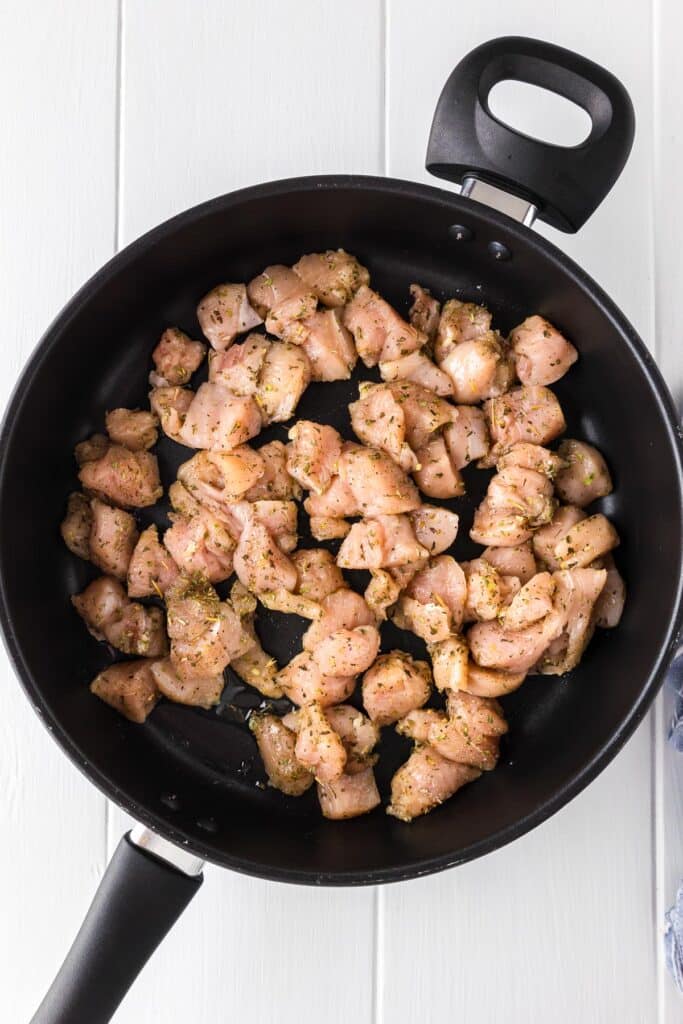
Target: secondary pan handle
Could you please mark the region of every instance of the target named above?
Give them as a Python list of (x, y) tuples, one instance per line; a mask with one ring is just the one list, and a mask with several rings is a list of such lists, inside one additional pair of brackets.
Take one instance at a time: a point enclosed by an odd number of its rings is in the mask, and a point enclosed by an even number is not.
[(84, 921), (65, 960), (46, 996), (32, 1019), (33, 1024), (107, 1024), (142, 968), (202, 884), (202, 862), (145, 829), (140, 826), (122, 838), (107, 868)]
[[(632, 148), (635, 120), (631, 99), (619, 80), (604, 68), (566, 49), (538, 40), (513, 36), (495, 39), (472, 50), (454, 69), (444, 87), (436, 108), (427, 150), (426, 167), (434, 175), (462, 184), (468, 178), (479, 179), (512, 193), (535, 207), (533, 215), (561, 230), (575, 233), (596, 209), (619, 177)], [(542, 87), (576, 103), (589, 114), (593, 126), (585, 142), (573, 147), (558, 146), (528, 137), (498, 120), (491, 112), (487, 99), (493, 86), (504, 80), (515, 80)]]

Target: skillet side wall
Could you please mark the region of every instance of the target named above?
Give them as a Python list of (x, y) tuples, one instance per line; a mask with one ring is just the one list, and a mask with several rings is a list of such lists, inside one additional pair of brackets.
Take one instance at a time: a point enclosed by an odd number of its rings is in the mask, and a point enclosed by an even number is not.
[[(672, 412), (657, 369), (632, 331), (582, 273), (540, 238), (479, 206), (427, 187), (376, 179), (337, 178), (276, 183), (227, 196), (182, 215), (132, 245), (87, 284), (46, 334), (16, 390), (3, 429), (0, 457), (0, 606), (7, 643), (30, 699), (67, 752), (92, 780), (133, 815), (216, 862), (255, 874), (299, 882), (378, 882), (424, 873), (483, 854), (522, 833), (562, 805), (605, 765), (639, 721), (653, 696), (678, 623), (681, 579), (681, 470)], [(623, 537), (617, 560), (630, 588), (625, 614), (618, 630), (598, 633), (580, 667), (565, 679), (534, 677), (505, 702), (512, 733), (500, 766), (431, 815), (406, 827), (380, 812), (349, 823), (321, 821), (312, 799), (288, 800), (254, 785), (254, 776), (237, 770), (253, 755), (248, 735), (221, 719), (163, 705), (143, 728), (131, 725), (89, 695), (86, 684), (109, 659), (103, 647), (88, 637), (65, 596), (82, 588), (93, 573), (65, 550), (57, 531), (68, 492), (78, 487), (72, 455), (74, 443), (103, 426), (104, 410), (120, 405), (145, 406), (150, 352), (163, 327), (173, 322), (199, 337), (193, 311), (200, 296), (220, 280), (247, 280), (269, 263), (291, 263), (300, 253), (341, 246), (355, 253), (371, 270), (373, 284), (406, 314), (409, 283), (419, 280), (441, 298), (453, 295), (486, 303), (494, 313), (494, 325), (505, 331), (531, 312), (541, 312), (567, 333), (578, 346), (581, 360), (555, 388), (568, 418), (568, 434), (592, 441), (603, 451), (614, 474), (616, 492), (601, 504)], [(349, 400), (354, 389), (318, 392), (304, 415), (328, 418), (329, 407)], [(269, 624), (277, 652), (294, 649), (299, 633), (282, 618)], [(166, 486), (189, 452), (167, 442), (159, 454)], [(492, 240), (507, 242), (513, 257), (495, 262), (486, 248)], [(457, 243), (447, 229), (456, 222), (474, 229), (472, 241)], [(472, 491), (479, 494), (487, 477), (474, 471)], [(396, 751), (386, 761), (381, 785), (387, 784)], [(459, 539), (456, 556), (468, 557), (467, 542)], [(460, 533), (465, 537), (470, 513), (464, 513)]]

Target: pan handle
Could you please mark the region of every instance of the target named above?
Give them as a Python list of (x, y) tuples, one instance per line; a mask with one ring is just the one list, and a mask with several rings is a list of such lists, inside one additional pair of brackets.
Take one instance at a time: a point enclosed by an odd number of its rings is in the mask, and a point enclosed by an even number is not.
[(107, 1024), (137, 975), (202, 884), (201, 862), (139, 826), (122, 838), (108, 866), (83, 923), (55, 979), (32, 1020), (33, 1024)]
[[(631, 99), (622, 84), (609, 71), (569, 50), (538, 40), (513, 36), (495, 39), (472, 50), (454, 69), (444, 87), (436, 108), (427, 150), (426, 167), (434, 175), (460, 184), (467, 178), (479, 179), (532, 203), (537, 217), (565, 232), (576, 232), (596, 209), (619, 177), (632, 148), (635, 120)], [(558, 146), (530, 138), (499, 121), (491, 112), (487, 99), (493, 86), (502, 80), (515, 80), (542, 87), (576, 103), (589, 114), (593, 126), (586, 140), (575, 147)]]

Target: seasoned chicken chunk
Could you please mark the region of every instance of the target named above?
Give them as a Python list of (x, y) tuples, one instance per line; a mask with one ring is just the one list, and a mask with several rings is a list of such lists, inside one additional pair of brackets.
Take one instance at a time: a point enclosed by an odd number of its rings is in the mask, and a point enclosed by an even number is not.
[(580, 521), (569, 530), (555, 546), (554, 553), (561, 569), (585, 568), (592, 562), (617, 547), (619, 543), (619, 537), (614, 527), (603, 514), (595, 514)]
[(403, 515), (370, 517), (354, 524), (342, 543), (337, 556), (337, 563), (340, 567), (348, 569), (379, 569), (408, 564), (420, 559), (426, 559), (430, 551), (417, 540), (413, 526), (408, 516)]
[(470, 662), (467, 671), (467, 681), (464, 689), (468, 692), (481, 697), (496, 697), (503, 696), (518, 689), (526, 678), (526, 671), (512, 673), (495, 669), (481, 667), (474, 662)]
[(498, 471), (489, 482), (486, 498), (489, 506), (492, 510), (505, 514), (515, 513), (523, 516), (527, 525), (533, 529), (546, 524), (552, 520), (556, 508), (551, 481), (543, 474), (532, 469), (528, 469), (517, 466), (509, 466)]
[(560, 506), (556, 511), (551, 522), (539, 529), (534, 533), (532, 542), (534, 554), (540, 563), (552, 571), (560, 568), (559, 561), (555, 554), (555, 549), (571, 528), (587, 517), (581, 508), (573, 506)]
[(356, 258), (342, 249), (304, 255), (294, 264), (293, 269), (308, 287), (312, 290), (323, 305), (333, 308), (344, 306), (351, 298), (361, 285), (368, 285), (370, 278), (368, 270), (360, 264)]
[(358, 356), (351, 334), (342, 322), (340, 310), (334, 309), (316, 312), (304, 320), (295, 339), (301, 346), (310, 363), (310, 372), (313, 380), (326, 382), (349, 379), (356, 364)]
[(89, 438), (79, 443), (75, 446), (74, 453), (75, 459), (80, 467), (87, 463), (101, 459), (106, 453), (110, 445), (110, 441), (108, 437), (102, 434), (94, 434)]
[(353, 774), (344, 774), (332, 783), (328, 784), (318, 783), (317, 790), (322, 813), (324, 817), (333, 820), (347, 819), (368, 813), (379, 805), (380, 799), (375, 780), (373, 769), (369, 767), (363, 771)]
[[(241, 445), (226, 452), (199, 452), (178, 468), (178, 480), (196, 501), (220, 515), (226, 514), (234, 503), (249, 495), (254, 501), (253, 490), (263, 478), (265, 471), (265, 461), (260, 453), (246, 445)], [(195, 509), (175, 505), (176, 510), (186, 515), (194, 514)], [(174, 493), (178, 494), (177, 487)]]
[(321, 598), (320, 605), (323, 613), (309, 626), (302, 639), (303, 650), (314, 652), (325, 638), (339, 630), (354, 630), (359, 627), (375, 626), (375, 618), (362, 596), (345, 586)]
[(441, 362), (444, 357), (456, 346), (462, 343), (478, 339), (490, 331), (492, 317), (489, 311), (483, 306), (465, 302), (455, 299), (450, 299), (443, 306), (437, 331), (435, 350), (437, 362)]
[(147, 659), (115, 663), (98, 674), (89, 686), (91, 692), (131, 721), (139, 724), (144, 722), (159, 700), (161, 695), (156, 685), (152, 670), (155, 662)]
[(138, 451), (148, 449), (156, 443), (158, 422), (157, 417), (152, 412), (141, 410), (131, 410), (123, 408), (117, 408), (106, 413), (105, 421), (107, 432), (112, 442), (123, 446), (133, 451)]
[(540, 316), (534, 315), (524, 320), (522, 324), (513, 329), (510, 335), (518, 377), (524, 385), (549, 385), (559, 380), (577, 360), (578, 354), (575, 348), (551, 323)]
[(171, 661), (176, 672), (185, 681), (214, 677), (222, 673), (233, 657), (238, 657), (246, 651), (251, 642), (242, 629), (241, 620), (228, 601), (220, 601), (212, 585), (201, 576), (188, 579), (181, 579), (176, 587), (167, 593), (166, 598), (169, 636), (171, 640)]
[(365, 516), (394, 515), (407, 512), (419, 508), (420, 502), (418, 491), (414, 484), (392, 460), (383, 452), (375, 448), (369, 448), (359, 445), (347, 445), (338, 462), (338, 471), (341, 482), (346, 485), (353, 495), (357, 506)]
[(156, 525), (151, 525), (140, 535), (129, 562), (127, 576), (128, 593), (130, 597), (161, 596), (178, 582), (179, 570), (168, 550), (160, 543)]
[(101, 501), (97, 498), (93, 498), (90, 504), (92, 515), (89, 543), (89, 559), (104, 573), (125, 581), (127, 576), (129, 564), (139, 536), (135, 520), (131, 514), (121, 509), (115, 508)]
[(552, 642), (562, 634), (563, 620), (555, 611), (522, 630), (506, 631), (498, 621), (479, 622), (470, 628), (467, 638), (474, 661), (483, 668), (494, 668), (513, 673), (526, 673), (535, 665)]
[(301, 348), (282, 341), (272, 342), (260, 335), (250, 334), (243, 343), (233, 346), (225, 352), (215, 353), (210, 362), (209, 381), (227, 387), (234, 395), (254, 398), (260, 410), (263, 423), (283, 422), (293, 415), (299, 400), (311, 379), (311, 366), (307, 355)]
[(295, 754), (296, 734), (287, 728), (278, 717), (272, 714), (255, 714), (249, 718), (249, 727), (255, 738), (271, 785), (289, 796), (300, 796), (314, 783), (314, 777), (297, 760)]
[(603, 628), (614, 628), (618, 625), (623, 613), (626, 595), (626, 585), (614, 562), (613, 556), (609, 555), (591, 564), (590, 568), (599, 569), (605, 569), (607, 573), (606, 581), (595, 605), (594, 612), (596, 626)]
[(334, 517), (309, 515), (309, 526), (312, 537), (318, 541), (324, 541), (344, 538), (350, 530), (350, 525), (345, 519)]
[(175, 563), (186, 575), (201, 574), (211, 583), (219, 582), (228, 578), (233, 572), (233, 558), (236, 544), (226, 526), (207, 513), (188, 518), (181, 516), (172, 516), (173, 524), (164, 534), (163, 542)]
[(469, 405), (504, 394), (512, 380), (512, 372), (508, 354), (497, 332), (491, 331), (470, 341), (464, 341), (452, 347), (439, 362), (440, 369), (447, 374), (452, 383), (452, 393), (455, 401), (460, 404)]
[(443, 756), (460, 763), (467, 764), (484, 771), (489, 771), (495, 768), (498, 758), (500, 736), (509, 731), (499, 703), (495, 700), (481, 697), (465, 692), (451, 692), (448, 696), (448, 717), (446, 722), (435, 722), (430, 725), (427, 742)]
[(192, 340), (183, 331), (176, 327), (171, 327), (164, 330), (157, 345), (152, 354), (155, 369), (150, 376), (150, 382), (154, 387), (186, 385), (194, 372), (199, 368), (206, 354), (206, 346), (201, 342)]
[(370, 719), (378, 726), (388, 725), (407, 715), (410, 711), (423, 706), (430, 697), (432, 677), (428, 663), (414, 659), (409, 655), (400, 651), (395, 651), (390, 654), (381, 655), (363, 677), (362, 684), (363, 704)]
[(448, 374), (438, 367), (423, 350), (417, 350), (397, 359), (381, 361), (379, 365), (382, 379), (387, 382), (394, 382), (404, 380), (412, 382), (432, 391), (438, 396), (449, 397), (453, 395), (453, 384)]
[(317, 781), (323, 783), (331, 783), (343, 774), (347, 759), (347, 754), (341, 739), (330, 724), (321, 705), (316, 703), (310, 703), (301, 708), (297, 715), (297, 738), (295, 748), (295, 754), (297, 761), (313, 774)]
[(343, 702), (351, 696), (355, 687), (355, 677), (324, 676), (316, 664), (310, 651), (304, 650), (297, 655), (283, 668), (277, 674), (276, 681), (286, 696), (294, 703), (301, 706), (316, 701), (324, 707)]
[(403, 320), (390, 304), (366, 285), (362, 285), (351, 300), (345, 307), (343, 317), (344, 324), (352, 333), (359, 356), (366, 366), (371, 367), (383, 362), (398, 359), (422, 347), (428, 341), (425, 334)]
[(574, 506), (584, 507), (594, 501), (611, 493), (613, 489), (611, 477), (604, 458), (594, 446), (581, 441), (567, 439), (559, 446), (559, 455), (566, 461), (566, 468), (560, 470), (555, 479), (555, 489), (562, 500)]
[(86, 496), (78, 492), (70, 493), (68, 498), (66, 515), (60, 526), (61, 535), (66, 545), (72, 553), (83, 559), (87, 560), (90, 555), (90, 536), (92, 521), (92, 513), (90, 501)]
[(318, 494), (322, 494), (330, 485), (338, 470), (338, 465), (342, 452), (342, 439), (336, 430), (329, 426), (301, 419), (289, 431), (288, 435), (290, 443), (287, 447), (287, 471), (301, 486)]
[[(503, 576), (516, 576), (523, 586), (538, 572), (531, 541), (527, 541), (518, 545), (509, 547), (488, 547), (483, 551), (481, 556)], [(542, 529), (550, 529), (550, 524)], [(542, 531), (537, 531), (536, 536)]]
[(240, 581), (236, 580), (231, 587), (230, 596), (230, 603), (240, 618), (245, 649), (244, 653), (231, 658), (230, 669), (238, 675), (241, 679), (267, 697), (275, 699), (282, 697), (284, 693), (276, 681), (278, 669), (277, 663), (273, 657), (265, 652), (255, 629), (254, 618), (258, 600), (243, 585)]
[(523, 386), (509, 391), (501, 397), (494, 397), (485, 402), (484, 409), (492, 439), (495, 444), (495, 453), (502, 453), (518, 442), (526, 442), (537, 445), (544, 445), (553, 440), (566, 429), (565, 419), (556, 396), (548, 388), (540, 386)]
[(427, 813), (450, 797), (465, 784), (474, 780), (481, 774), (478, 769), (446, 759), (430, 746), (426, 745), (416, 748), (402, 767), (398, 769), (392, 780), (391, 789), (391, 801), (387, 809), (387, 813), (403, 821), (409, 822), (418, 816)]
[(514, 631), (525, 628), (542, 619), (552, 612), (556, 585), (555, 579), (547, 572), (542, 572), (533, 576), (512, 599), (509, 605), (501, 610), (500, 620), (505, 629), (509, 631)]
[(253, 398), (236, 395), (223, 385), (212, 382), (205, 382), (198, 389), (185, 415), (185, 419), (177, 435), (188, 447), (208, 449), (216, 451), (228, 451), (243, 444), (260, 433), (262, 422), (259, 407)]
[(375, 625), (366, 625), (351, 629), (339, 629), (322, 639), (313, 651), (313, 658), (323, 675), (348, 676), (360, 674), (372, 665), (379, 651), (380, 641), (379, 633)]
[(503, 599), (500, 575), (496, 569), (484, 559), (480, 558), (464, 563), (462, 567), (467, 580), (467, 600), (465, 608), (465, 618), (469, 621), (489, 621), (497, 618), (502, 608)]
[(292, 560), (296, 568), (298, 577), (296, 592), (305, 597), (321, 602), (331, 594), (345, 586), (343, 575), (337, 566), (333, 554), (325, 549), (301, 549), (292, 554)]
[(461, 635), (453, 635), (430, 646), (429, 651), (432, 662), (433, 677), (436, 688), (440, 691), (444, 692), (463, 690), (468, 688), (468, 662), (469, 654), (466, 642)]
[(80, 594), (72, 597), (72, 603), (83, 620), (91, 634), (98, 640), (104, 640), (124, 653), (141, 657), (160, 657), (166, 653), (168, 646), (164, 624), (164, 614), (159, 608), (148, 608), (136, 602), (130, 601), (121, 583), (110, 576), (102, 576), (95, 580)]
[(298, 329), (303, 321), (315, 312), (317, 305), (317, 297), (310, 287), (306, 285), (295, 271), (283, 265), (271, 265), (248, 284), (248, 294), (251, 302), (265, 318), (266, 330), (270, 333), (296, 342)]
[(388, 609), (395, 604), (401, 594), (401, 586), (388, 571), (380, 569), (371, 571), (371, 579), (364, 593), (364, 599), (378, 622), (387, 618)]
[(424, 504), (408, 515), (412, 524), (416, 539), (431, 555), (436, 555), (446, 551), (452, 546), (456, 538), (459, 524), (459, 518), (457, 514), (445, 508)]
[(242, 284), (222, 284), (215, 287), (203, 297), (197, 308), (197, 318), (203, 333), (214, 349), (221, 351), (229, 348), (238, 334), (246, 332), (259, 325), (263, 319), (250, 305), (246, 286)]
[(497, 460), (496, 466), (499, 471), (513, 467), (532, 470), (544, 474), (552, 481), (560, 471), (566, 467), (566, 460), (559, 455), (542, 446), (524, 442), (520, 442), (513, 445), (503, 454)]
[(409, 314), (410, 323), (418, 330), (422, 331), (427, 337), (430, 342), (434, 340), (439, 326), (441, 311), (440, 304), (431, 294), (429, 290), (415, 283), (410, 285), (410, 293), (413, 300)]
[(157, 386), (149, 394), (150, 407), (159, 420), (163, 433), (176, 443), (184, 444), (181, 433), (189, 409), (195, 397), (195, 393), (189, 389), (174, 385), (172, 386)]
[(196, 706), (208, 709), (219, 703), (225, 683), (223, 673), (208, 677), (194, 677), (190, 679), (182, 679), (176, 671), (169, 657), (155, 662), (151, 666), (153, 676), (157, 687), (163, 696), (174, 702), (191, 706)]
[(234, 569), (241, 582), (249, 589), (257, 593), (283, 589), (293, 591), (297, 583), (297, 572), (293, 563), (281, 549), (263, 523), (253, 517), (245, 525), (241, 533), (234, 555)]
[(455, 469), (444, 436), (436, 436), (415, 453), (418, 461), (418, 467), (413, 473), (413, 478), (422, 492), (431, 498), (446, 499), (459, 496), (465, 493), (465, 484), (459, 471)]
[(578, 664), (593, 633), (595, 625), (594, 607), (606, 583), (607, 573), (604, 569), (579, 568), (567, 571), (558, 571), (552, 575), (556, 586), (554, 600), (556, 614), (562, 618), (562, 630), (544, 653), (536, 669), (543, 674), (559, 675), (568, 672)]
[(414, 575), (399, 600), (392, 619), (400, 628), (409, 629), (430, 644), (443, 640), (459, 630), (462, 623), (467, 592), (467, 584), (464, 572), (458, 563), (450, 556), (441, 555), (432, 559)]
[(119, 445), (110, 445), (101, 457), (84, 463), (79, 471), (79, 479), (85, 489), (115, 504), (126, 507), (146, 507), (155, 504), (163, 492), (160, 481), (157, 457), (146, 451), (133, 452)]
[(277, 439), (261, 446), (258, 450), (258, 455), (262, 461), (263, 471), (254, 484), (243, 494), (246, 501), (269, 500), (289, 500), (301, 498), (301, 487), (287, 471), (287, 446)]
[(454, 469), (458, 470), (462, 469), (474, 460), (487, 457), (490, 446), (490, 439), (486, 419), (481, 409), (471, 406), (464, 405), (456, 407), (457, 415), (444, 429), (444, 437)]
[(352, 705), (338, 705), (325, 709), (325, 715), (331, 726), (341, 739), (347, 754), (345, 773), (355, 775), (376, 762), (377, 756), (372, 753), (379, 740), (379, 727)]
[(233, 393), (244, 396), (254, 396), (258, 390), (259, 378), (266, 354), (273, 343), (262, 334), (250, 333), (245, 340), (221, 352), (212, 352), (209, 357), (209, 381), (221, 384), (230, 389)]

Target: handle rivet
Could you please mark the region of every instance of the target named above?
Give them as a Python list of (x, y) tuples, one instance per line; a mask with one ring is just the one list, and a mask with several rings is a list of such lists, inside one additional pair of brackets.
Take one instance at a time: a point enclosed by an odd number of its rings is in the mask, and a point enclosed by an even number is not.
[(504, 261), (512, 259), (512, 252), (502, 243), (495, 241), (490, 241), (487, 246), (489, 254), (495, 259), (499, 261)]
[(473, 233), (471, 229), (464, 225), (458, 224), (454, 224), (449, 229), (449, 234), (457, 241), (468, 241), (472, 239)]

